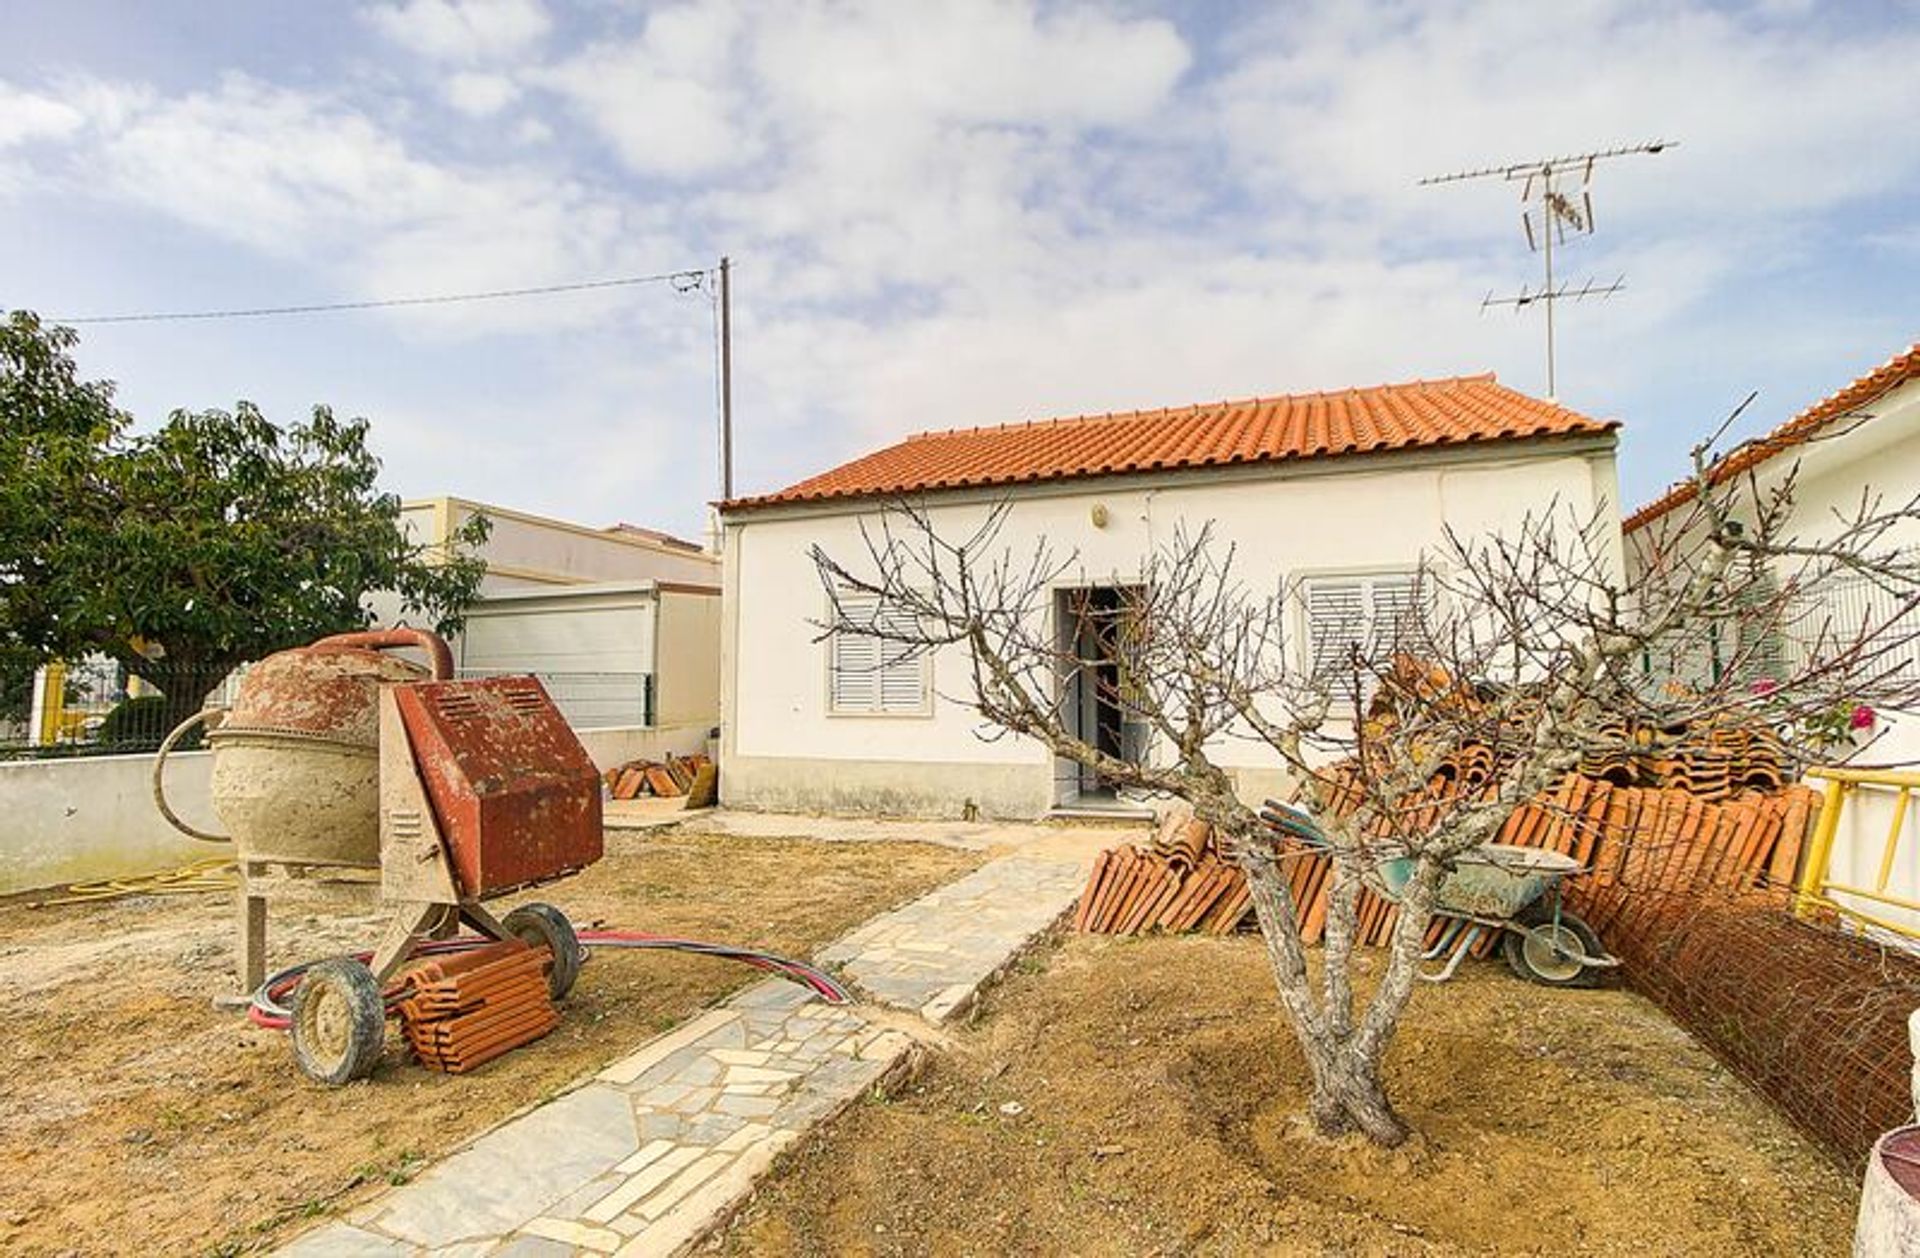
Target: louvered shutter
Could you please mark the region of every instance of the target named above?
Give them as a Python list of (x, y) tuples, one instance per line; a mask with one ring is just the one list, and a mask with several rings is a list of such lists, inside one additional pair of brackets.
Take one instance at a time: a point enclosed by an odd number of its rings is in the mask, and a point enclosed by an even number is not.
[(1359, 580), (1312, 579), (1305, 583), (1306, 631), (1308, 650), (1308, 672), (1316, 679), (1326, 677), (1344, 667), (1352, 646), (1365, 638), (1367, 619), (1367, 593), (1365, 583)]
[(1310, 676), (1320, 680), (1341, 676), (1348, 666), (1353, 648), (1358, 645), (1369, 660), (1383, 665), (1396, 650), (1418, 647), (1411, 639), (1419, 621), (1419, 588), (1414, 573), (1390, 573), (1366, 576), (1309, 578), (1302, 583), (1307, 623), (1305, 660)]
[(922, 652), (907, 640), (918, 630), (914, 618), (905, 608), (889, 607), (879, 612), (878, 623), (890, 637), (877, 642), (881, 655), (878, 679), (878, 706), (880, 711), (890, 714), (910, 714), (922, 711), (926, 705), (925, 664)]
[(885, 637), (851, 632), (836, 632), (830, 639), (830, 708), (839, 714), (912, 714), (924, 711), (928, 703), (924, 654), (907, 641), (916, 627), (911, 613), (903, 608), (883, 605), (877, 595), (841, 594), (838, 607), (844, 624), (863, 628), (878, 627)]
[(1415, 578), (1409, 574), (1373, 578), (1369, 583), (1369, 653), (1375, 661), (1385, 662), (1393, 653), (1414, 645), (1410, 639), (1417, 626)]

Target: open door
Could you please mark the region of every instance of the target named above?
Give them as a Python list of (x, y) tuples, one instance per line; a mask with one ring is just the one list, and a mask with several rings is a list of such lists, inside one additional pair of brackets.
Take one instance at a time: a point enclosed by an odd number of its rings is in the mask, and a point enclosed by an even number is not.
[[(1109, 757), (1138, 764), (1146, 752), (1147, 728), (1130, 702), (1128, 681), (1119, 663), (1126, 636), (1139, 605), (1128, 587), (1095, 586), (1058, 591), (1056, 598), (1056, 641), (1061, 663), (1059, 671), (1061, 716), (1069, 731)], [(1114, 782), (1094, 768), (1063, 757), (1056, 762), (1055, 801), (1057, 807), (1123, 807)]]

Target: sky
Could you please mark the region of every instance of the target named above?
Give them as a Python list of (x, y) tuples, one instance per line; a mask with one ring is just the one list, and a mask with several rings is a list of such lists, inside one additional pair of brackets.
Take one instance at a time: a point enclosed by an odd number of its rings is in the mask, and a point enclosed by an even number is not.
[[(1622, 506), (1645, 502), (1682, 471), (1690, 446), (1757, 391), (1734, 436), (1763, 431), (1920, 338), (1920, 7), (1894, 3), (1378, 0), (1319, 3), (1058, 4), (960, 0), (631, 3), (624, 0), (195, 0), (191, 3), (10, 0), (0, 6), (0, 305), (65, 318), (434, 296), (734, 266), (735, 490), (766, 492), (916, 431), (1476, 373), (1545, 393), (1540, 316), (1480, 305), (1539, 280), (1515, 185), (1495, 180), (1422, 188), (1421, 176), (1660, 139), (1675, 147), (1601, 164), (1592, 184), (1597, 230), (1557, 252), (1561, 278), (1627, 281), (1617, 297), (1561, 306), (1558, 398), (1579, 412), (1622, 420)], [(625, 521), (700, 535), (718, 487), (713, 291), (657, 283), (524, 299), (275, 318), (79, 325), (82, 370), (112, 380), (141, 424), (248, 398), (285, 424), (320, 403), (370, 420), (388, 488), (407, 497), (449, 493), (597, 525)]]

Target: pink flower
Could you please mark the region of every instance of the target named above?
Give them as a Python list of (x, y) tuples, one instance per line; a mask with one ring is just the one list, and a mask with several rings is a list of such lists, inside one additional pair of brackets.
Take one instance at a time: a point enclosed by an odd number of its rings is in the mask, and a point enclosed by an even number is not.
[(1750, 693), (1759, 696), (1764, 696), (1772, 693), (1778, 689), (1778, 682), (1770, 678), (1761, 678), (1752, 682), (1750, 686)]
[(1865, 705), (1858, 705), (1853, 708), (1850, 718), (1850, 728), (1856, 731), (1865, 730), (1873, 728), (1877, 720), (1877, 714), (1872, 707)]

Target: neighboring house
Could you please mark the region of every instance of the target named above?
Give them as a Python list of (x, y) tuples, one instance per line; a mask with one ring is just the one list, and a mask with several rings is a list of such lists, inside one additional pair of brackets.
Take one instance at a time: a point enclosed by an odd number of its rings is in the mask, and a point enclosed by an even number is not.
[[(538, 673), (574, 727), (699, 726), (702, 733), (719, 721), (719, 558), (696, 543), (626, 523), (599, 529), (455, 497), (440, 497), (403, 503), (402, 524), (413, 538), (431, 549), (444, 548), (470, 516), (484, 514), (492, 527), (480, 554), (488, 566), (479, 603), (469, 610), (465, 630), (453, 640), (456, 663), (465, 676), (518, 671)], [(392, 620), (397, 608), (379, 608), (382, 623)]]
[[(1764, 434), (1730, 451), (1711, 471), (1715, 484), (1749, 476), (1762, 499), (1793, 477), (1793, 497), (1784, 532), (1805, 541), (1828, 540), (1844, 527), (1844, 518), (1860, 511), (1865, 493), (1879, 496), (1885, 509), (1897, 510), (1920, 494), (1920, 344), (1915, 345)], [(1746, 659), (1776, 657), (1789, 667), (1804, 659), (1808, 639), (1830, 615), (1836, 625), (1891, 615), (1899, 596), (1860, 576), (1830, 581), (1793, 615), (1792, 636), (1745, 653)], [(1696, 516), (1686, 509), (1697, 496), (1692, 482), (1684, 480), (1622, 522), (1629, 581), (1653, 564), (1690, 551), (1684, 529), (1700, 527)], [(1882, 539), (1889, 548), (1912, 551), (1920, 547), (1920, 520), (1900, 520)], [(1907, 722), (1897, 737), (1901, 759), (1920, 759), (1920, 722)], [(1694, 659), (1684, 667), (1713, 675), (1736, 654), (1731, 642), (1721, 658)], [(1738, 509), (1755, 499), (1743, 491)]]
[(447, 496), (404, 502), (400, 522), (411, 538), (430, 547), (441, 548), (475, 514), (485, 514), (492, 526), (482, 553), (489, 566), (483, 594), (589, 583), (650, 580), (715, 586), (719, 576), (719, 558), (700, 545), (665, 533), (624, 523), (605, 528), (595, 528), (460, 498)]
[[(1877, 496), (1884, 510), (1897, 511), (1920, 495), (1920, 343), (1916, 343), (1856, 380), (1732, 452), (1712, 471), (1716, 482), (1750, 475), (1763, 495), (1794, 477), (1792, 510), (1784, 525), (1788, 534), (1809, 541), (1831, 539), (1869, 496)], [(1792, 669), (1806, 662), (1817, 627), (1830, 622), (1839, 630), (1887, 622), (1901, 605), (1901, 595), (1860, 576), (1831, 579), (1791, 613), (1792, 632), (1748, 655)], [(1882, 875), (1882, 862), (1896, 811), (1905, 812), (1906, 800), (1891, 792), (1864, 788), (1845, 809), (1834, 843), (1830, 877), (1843, 884), (1872, 887)], [(1695, 487), (1685, 481), (1627, 518), (1623, 525), (1630, 578), (1667, 555), (1684, 554)], [(1920, 713), (1881, 712), (1876, 735), (1861, 758), (1875, 764), (1920, 768)], [(1920, 903), (1920, 864), (1913, 860), (1911, 835), (1887, 873), (1888, 892)], [(1920, 519), (1898, 521), (1883, 538), (1889, 549), (1920, 552)], [(1880, 916), (1920, 934), (1920, 912), (1856, 902)], [(1920, 670), (1920, 639), (1888, 663)], [(1691, 660), (1690, 669), (1711, 672), (1723, 666), (1721, 658)]]
[[(1284, 576), (1301, 581), (1307, 599), (1300, 666), (1309, 667), (1405, 604), (1415, 567), (1450, 527), (1467, 536), (1497, 531), (1549, 506), (1614, 513), (1616, 426), (1506, 388), (1486, 376), (923, 434), (780, 491), (722, 504), (726, 600), (723, 616), (723, 799), (732, 806), (1017, 817), (1118, 804), (1087, 774), (1028, 739), (983, 740), (968, 699), (967, 663), (953, 647), (914, 661), (881, 658), (858, 638), (819, 639), (828, 603), (809, 552), (816, 543), (851, 565), (864, 550), (860, 532), (890, 500), (910, 497), (926, 506), (941, 530), (962, 537), (999, 501), (1011, 504), (1000, 541), (1017, 555), (1047, 543), (1061, 559), (1077, 554), (1078, 570), (1056, 586), (1053, 614), (1064, 635), (1139, 578), (1148, 557), (1180, 528), (1212, 523), (1221, 542), (1237, 545), (1240, 577), (1256, 587)], [(1116, 755), (1152, 757), (1156, 749), (1142, 731), (1112, 724), (1085, 692), (1059, 696), (1070, 725)], [(1282, 790), (1286, 779), (1272, 755), (1238, 743), (1217, 752), (1249, 799)], [(1070, 684), (1091, 691), (1093, 668)], [(1100, 651), (1097, 633), (1082, 648)]]

